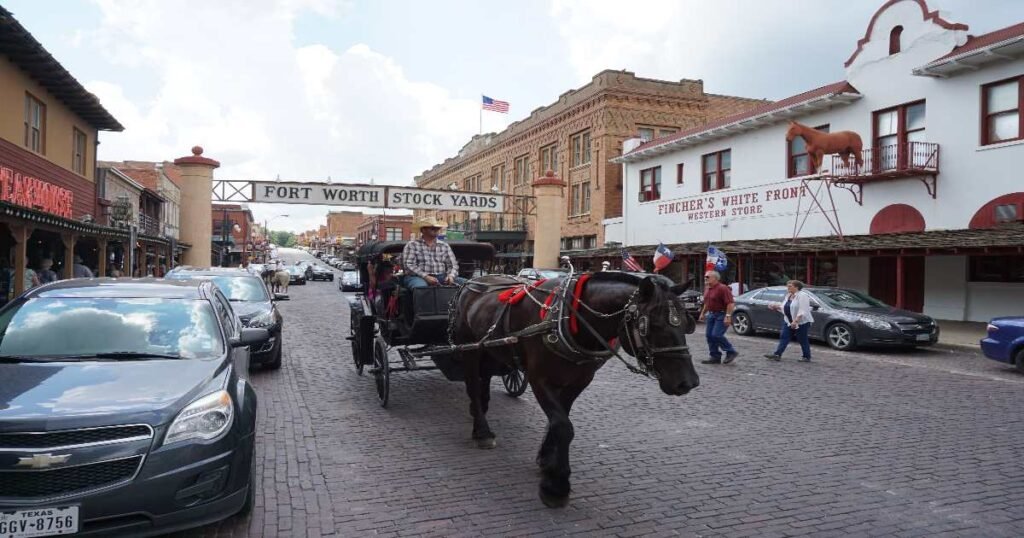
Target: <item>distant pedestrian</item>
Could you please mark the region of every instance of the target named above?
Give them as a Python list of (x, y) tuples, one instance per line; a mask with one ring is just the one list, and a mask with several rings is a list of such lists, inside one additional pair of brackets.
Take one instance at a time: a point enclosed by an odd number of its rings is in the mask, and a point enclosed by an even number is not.
[(26, 265), (24, 275), (24, 289), (27, 290), (31, 289), (40, 285), (40, 282), (37, 275), (35, 271)]
[(783, 322), (778, 345), (774, 353), (764, 355), (768, 360), (780, 361), (781, 357), (794, 335), (800, 344), (802, 352), (801, 362), (808, 362), (812, 359), (809, 341), (809, 332), (813, 319), (809, 295), (803, 291), (804, 284), (797, 280), (789, 280), (787, 284), (787, 294), (782, 303), (769, 304), (769, 308), (783, 314)]
[(88, 267), (83, 264), (82, 259), (79, 255), (74, 255), (73, 260), (73, 278), (93, 278), (93, 273)]
[(44, 284), (57, 281), (59, 278), (55, 271), (52, 270), (53, 260), (49, 258), (43, 258), (40, 263), (40, 269), (37, 274), (37, 276), (41, 284)]
[(601, 271), (603, 272), (608, 271), (610, 270), (611, 264), (609, 261), (603, 261), (602, 263), (602, 267)]
[[(706, 325), (706, 338), (709, 348), (710, 359), (702, 361), (703, 364), (729, 364), (738, 357), (738, 353), (724, 335), (731, 324), (731, 318), (735, 304), (731, 289), (720, 282), (720, 274), (716, 271), (711, 271), (705, 274), (706, 287), (703, 308), (699, 317)], [(722, 354), (723, 350), (725, 355), (723, 360)]]
[(749, 290), (748, 286), (744, 283), (738, 282), (734, 282), (728, 285), (734, 297), (741, 295)]

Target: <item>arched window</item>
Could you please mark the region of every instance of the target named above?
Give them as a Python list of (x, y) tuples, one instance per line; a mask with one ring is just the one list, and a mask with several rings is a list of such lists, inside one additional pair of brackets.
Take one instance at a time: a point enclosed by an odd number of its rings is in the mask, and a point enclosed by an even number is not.
[(898, 53), (901, 51), (901, 35), (903, 30), (903, 26), (897, 25), (891, 31), (889, 39), (889, 53), (890, 55)]

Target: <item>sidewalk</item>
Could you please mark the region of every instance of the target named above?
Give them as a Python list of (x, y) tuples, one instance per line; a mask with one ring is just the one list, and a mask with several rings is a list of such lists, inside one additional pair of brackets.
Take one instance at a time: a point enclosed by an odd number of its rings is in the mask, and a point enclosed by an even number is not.
[(940, 328), (940, 335), (938, 344), (942, 345), (962, 347), (970, 347), (978, 350), (980, 340), (985, 337), (987, 324), (982, 322), (950, 321), (940, 320), (936, 320)]

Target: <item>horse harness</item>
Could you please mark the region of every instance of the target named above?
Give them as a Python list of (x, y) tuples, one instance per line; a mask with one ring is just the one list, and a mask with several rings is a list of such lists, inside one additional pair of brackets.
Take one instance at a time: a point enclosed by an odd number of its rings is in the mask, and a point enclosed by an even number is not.
[[(454, 296), (449, 306), (448, 340), (450, 345), (454, 346), (454, 329), (458, 300), (465, 290), (481, 294), (500, 291), (505, 295), (492, 323), (478, 344), (499, 337), (512, 337), (523, 338), (539, 336), (547, 349), (561, 358), (579, 366), (602, 364), (613, 356), (617, 357), (630, 372), (657, 379), (657, 373), (653, 366), (655, 357), (662, 354), (684, 352), (689, 348), (685, 345), (658, 347), (652, 346), (648, 339), (649, 317), (639, 313), (638, 297), (639, 288), (632, 293), (622, 308), (610, 313), (599, 312), (581, 300), (582, 291), (591, 274), (576, 275), (571, 270), (568, 276), (531, 284), (510, 276), (506, 282), (487, 283), (468, 280)], [(576, 304), (600, 318), (611, 318), (622, 315), (623, 319), (617, 331), (626, 341), (636, 359), (635, 366), (622, 356), (618, 337), (608, 343), (580, 313)], [(528, 298), (540, 307), (540, 321), (516, 332), (510, 331), (510, 307), (524, 298)], [(580, 324), (604, 349), (594, 350), (583, 348), (574, 336)], [(683, 322), (675, 304), (668, 302), (668, 324), (678, 328)], [(522, 364), (517, 347), (513, 345), (511, 351), (516, 367), (522, 369)], [(543, 302), (532, 294), (539, 291), (548, 293)], [(495, 334), (500, 324), (503, 334)]]

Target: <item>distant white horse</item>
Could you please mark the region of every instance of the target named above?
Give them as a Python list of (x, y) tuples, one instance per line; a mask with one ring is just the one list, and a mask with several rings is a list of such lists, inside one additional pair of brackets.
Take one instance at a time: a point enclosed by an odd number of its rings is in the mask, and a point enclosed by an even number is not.
[(283, 289), (283, 293), (288, 293), (288, 288), (290, 279), (290, 275), (288, 271), (282, 269), (275, 272), (272, 278), (272, 282), (274, 287), (275, 292)]

